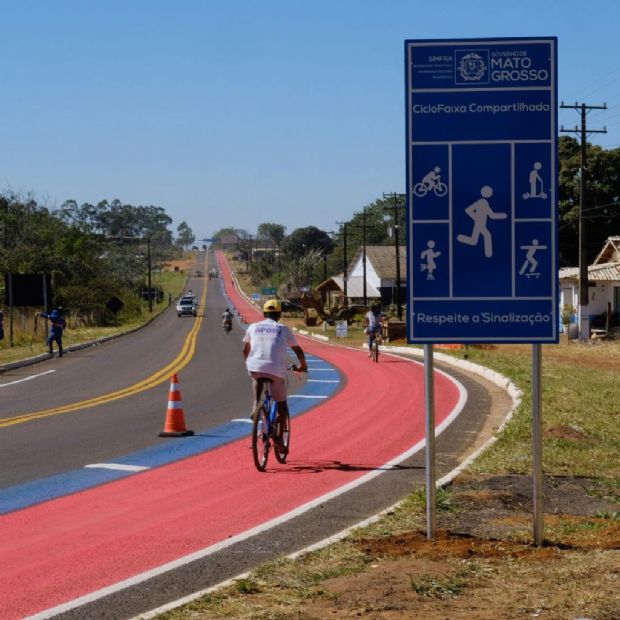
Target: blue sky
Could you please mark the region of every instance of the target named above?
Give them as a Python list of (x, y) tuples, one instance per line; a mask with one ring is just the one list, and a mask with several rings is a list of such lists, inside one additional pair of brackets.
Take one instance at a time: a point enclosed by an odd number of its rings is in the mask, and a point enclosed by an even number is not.
[[(131, 204), (150, 204), (164, 207), (176, 226), (184, 219), (200, 239), (227, 225), (254, 233), (261, 222), (279, 222), (289, 231), (309, 224), (329, 231), (386, 192), (405, 191), (403, 40), (419, 38), (555, 36), (559, 37), (559, 99), (569, 103), (608, 104), (607, 112), (591, 112), (587, 122), (592, 129), (607, 126), (607, 135), (591, 135), (591, 141), (606, 147), (620, 147), (620, 58), (617, 53), (620, 6), (615, 0), (490, 2), (395, 0), (55, 0), (0, 0), (2, 30), (0, 74), (0, 190), (29, 194), (53, 209), (72, 197), (80, 203), (116, 198)], [(580, 121), (576, 111), (563, 110), (559, 122), (570, 128)]]

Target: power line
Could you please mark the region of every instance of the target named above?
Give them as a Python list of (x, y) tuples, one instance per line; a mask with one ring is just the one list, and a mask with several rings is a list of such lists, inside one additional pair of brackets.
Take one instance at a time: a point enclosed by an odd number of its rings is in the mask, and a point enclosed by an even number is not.
[(584, 310), (589, 303), (588, 280), (587, 247), (583, 214), (586, 204), (587, 178), (588, 173), (587, 160), (587, 136), (593, 133), (607, 133), (606, 127), (601, 130), (587, 128), (586, 118), (589, 111), (594, 110), (607, 109), (606, 104), (595, 106), (583, 104), (566, 105), (562, 102), (560, 107), (564, 109), (572, 108), (580, 113), (581, 123), (580, 128), (568, 129), (560, 128), (561, 132), (577, 133), (580, 137), (580, 151), (581, 155), (580, 170), (580, 198), (579, 221), (579, 279), (580, 323), (579, 336), (582, 341), (589, 337), (589, 329), (584, 329), (584, 324), (588, 319)]
[(367, 212), (365, 207), (362, 211), (362, 220), (364, 222), (360, 225), (350, 225), (351, 228), (360, 229), (362, 230), (362, 246), (363, 250), (362, 257), (363, 279), (363, 302), (366, 307), (367, 305), (367, 266), (366, 243), (366, 229), (374, 227), (367, 223)]
[(395, 249), (396, 285), (396, 301), (397, 315), (400, 322), (402, 320), (401, 297), (400, 251), (399, 244), (400, 210), (406, 208), (406, 204), (399, 204), (399, 199), (405, 198), (405, 194), (398, 194), (394, 192), (389, 193), (383, 193), (383, 198), (393, 198), (393, 207), (384, 207), (384, 210), (389, 210), (393, 211), (394, 227)]
[[(620, 71), (620, 65), (588, 83), (585, 86), (578, 90), (575, 96), (578, 96), (585, 92), (592, 93), (591, 88), (598, 85), (602, 82), (606, 80), (611, 76)], [(617, 80), (615, 78), (611, 83), (613, 83)]]

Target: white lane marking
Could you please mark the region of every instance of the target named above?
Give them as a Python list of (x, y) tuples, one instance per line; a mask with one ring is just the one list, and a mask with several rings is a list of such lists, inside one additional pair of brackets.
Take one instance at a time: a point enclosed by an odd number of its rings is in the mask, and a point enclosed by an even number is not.
[(144, 466), (131, 465), (111, 463), (97, 463), (83, 466), (86, 468), (95, 468), (115, 470), (122, 471), (132, 471), (136, 472), (150, 469), (150, 467)]
[(327, 383), (340, 383), (340, 380), (327, 380), (311, 379), (307, 379), (307, 382)]
[(16, 384), (27, 381), (55, 372), (55, 370), (49, 370), (44, 372), (33, 375), (17, 380), (6, 383), (0, 384), (0, 387), (4, 387)]
[(325, 399), (329, 397), (325, 395), (308, 395), (298, 394), (294, 394), (292, 395), (288, 395), (288, 399), (295, 398), (318, 399)]
[(240, 418), (232, 419), (231, 422), (238, 422), (243, 423), (252, 424), (252, 419), (248, 418)]
[(311, 370), (313, 372), (338, 372), (333, 368), (322, 368), (310, 367), (309, 365), (309, 370)]
[[(426, 446), (423, 438), (408, 450), (374, 470), (351, 482), (299, 506), (291, 511), (244, 532), (220, 542), (109, 586), (28, 617), (23, 620), (44, 620), (123, 590), (185, 565), (213, 554), (232, 545), (245, 540), (290, 520), (380, 475), (385, 471), (412, 456)], [(455, 384), (459, 392), (459, 401), (448, 417), (436, 429), (436, 437), (461, 413), (467, 399), (466, 390), (460, 382), (439, 369), (434, 370), (445, 376)], [(137, 620), (154, 617), (153, 613), (159, 610), (153, 610), (130, 619)], [(182, 600), (188, 601), (199, 597), (191, 595)], [(411, 363), (422, 364), (413, 359)], [(213, 589), (219, 588), (222, 584), (217, 584)], [(358, 527), (354, 525), (351, 529)]]

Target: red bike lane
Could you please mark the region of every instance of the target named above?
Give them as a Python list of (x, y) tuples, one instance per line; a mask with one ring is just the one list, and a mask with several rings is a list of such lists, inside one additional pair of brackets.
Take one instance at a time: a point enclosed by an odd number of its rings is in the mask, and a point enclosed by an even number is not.
[[(379, 364), (371, 363), (366, 353), (303, 338), (300, 343), (306, 352), (317, 355), (339, 368), (345, 377), (345, 387), (333, 397), (293, 420), (289, 461), (283, 466), (270, 459), (267, 473), (258, 473), (253, 466), (249, 437), (202, 454), (108, 484), (10, 513), (0, 518), (0, 597), (3, 603), (2, 618), (21, 618), (85, 597), (141, 580), (164, 566), (195, 557), (262, 526), (382, 468), (424, 439), (424, 397), (422, 365), (385, 355)], [(439, 372), (436, 377), (436, 424), (445, 420), (460, 403), (460, 391), (453, 381)], [(261, 316), (235, 289), (227, 264), (219, 262), (230, 300), (247, 319), (256, 320)]]

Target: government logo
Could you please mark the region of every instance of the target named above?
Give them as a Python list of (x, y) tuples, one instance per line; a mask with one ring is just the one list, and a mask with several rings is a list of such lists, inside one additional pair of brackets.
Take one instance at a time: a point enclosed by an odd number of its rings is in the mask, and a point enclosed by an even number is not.
[(455, 84), (459, 85), (468, 84), (480, 84), (489, 82), (489, 54), (488, 50), (455, 50)]

